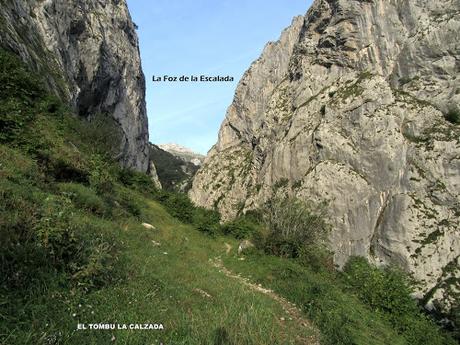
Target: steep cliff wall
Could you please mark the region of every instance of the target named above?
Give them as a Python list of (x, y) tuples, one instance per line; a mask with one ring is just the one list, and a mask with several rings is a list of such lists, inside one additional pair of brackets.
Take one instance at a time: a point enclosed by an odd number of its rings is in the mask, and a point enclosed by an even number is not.
[(420, 282), (420, 295), (441, 302), (445, 311), (459, 293), (460, 217), (460, 127), (452, 115), (448, 122), (444, 115), (450, 110), (454, 116), (460, 102), (460, 0), (424, 0), (394, 1), (372, 0), (316, 0), (305, 17), (297, 17), (276, 43), (269, 43), (241, 80), (220, 131), (218, 142), (210, 152), (202, 168), (196, 175), (190, 195), (196, 204), (210, 208), (216, 206), (227, 219), (239, 212), (257, 207), (275, 194), (288, 194), (315, 201), (327, 201), (334, 230), (330, 238), (336, 261), (340, 266), (352, 255), (362, 255), (379, 264), (396, 263), (408, 271)]
[(140, 61), (137, 35), (124, 0), (2, 0), (0, 11), (0, 45), (16, 53), (35, 70), (45, 77), (51, 90), (68, 102), (80, 116), (90, 118), (98, 113), (109, 113), (120, 126), (123, 136), (118, 158), (123, 165), (141, 171), (148, 171), (148, 133), (145, 103), (145, 82)]

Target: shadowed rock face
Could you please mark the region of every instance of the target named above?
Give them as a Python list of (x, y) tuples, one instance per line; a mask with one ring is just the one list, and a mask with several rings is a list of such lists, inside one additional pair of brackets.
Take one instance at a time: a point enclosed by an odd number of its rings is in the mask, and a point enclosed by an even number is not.
[(261, 56), (243, 76), (220, 130), (218, 142), (212, 149), (195, 178), (190, 195), (196, 204), (210, 208), (217, 207), (226, 219), (236, 216), (238, 211), (256, 208), (276, 194), (287, 194), (318, 202), (327, 201), (331, 221), (334, 227), (330, 239), (336, 262), (342, 266), (351, 255), (362, 255), (379, 264), (396, 263), (414, 275), (421, 283), (419, 297), (425, 296), (442, 303), (441, 309), (448, 310), (455, 295), (459, 291), (458, 280), (448, 278), (459, 277), (460, 229), (460, 127), (445, 120), (443, 113), (460, 103), (460, 1), (317, 0), (304, 17), (295, 18), (291, 26), (283, 32), (278, 42), (268, 44)]
[(123, 132), (123, 138), (119, 158), (123, 166), (142, 171), (148, 171), (148, 133), (145, 100), (145, 82), (140, 61), (137, 36), (125, 0), (4, 0), (0, 10), (0, 45), (16, 53), (36, 71), (46, 77), (49, 88), (72, 106), (77, 114), (89, 118), (96, 113), (108, 113), (116, 120)]

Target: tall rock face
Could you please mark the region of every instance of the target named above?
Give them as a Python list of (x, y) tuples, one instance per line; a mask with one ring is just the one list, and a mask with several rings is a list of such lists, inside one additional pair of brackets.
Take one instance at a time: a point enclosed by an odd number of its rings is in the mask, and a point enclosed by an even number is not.
[(393, 0), (316, 0), (305, 16), (296, 18), (277, 43), (269, 43), (241, 80), (220, 130), (218, 142), (210, 151), (203, 166), (196, 175), (190, 195), (196, 204), (210, 208), (215, 207), (228, 219), (240, 212), (256, 208), (275, 195), (292, 195), (308, 200), (327, 203), (333, 231), (329, 239), (338, 265), (343, 265), (351, 255), (364, 256), (378, 264), (395, 263), (412, 273), (420, 283), (419, 297), (425, 297), (427, 303), (448, 310), (460, 292), (460, 127), (457, 120), (460, 95), (460, 0)]
[(145, 100), (145, 81), (141, 66), (137, 36), (125, 0), (2, 0), (0, 11), (0, 45), (16, 53), (35, 70), (46, 78), (49, 88), (72, 106), (77, 114), (89, 119), (97, 113), (109, 113), (120, 126), (123, 136), (118, 158), (123, 166), (146, 172), (149, 168), (148, 155), (148, 133)]

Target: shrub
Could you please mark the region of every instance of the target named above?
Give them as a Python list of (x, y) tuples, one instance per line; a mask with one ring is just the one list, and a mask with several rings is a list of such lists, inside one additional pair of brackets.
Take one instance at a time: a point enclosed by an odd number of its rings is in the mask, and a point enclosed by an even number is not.
[(134, 197), (132, 192), (128, 189), (122, 188), (117, 188), (112, 195), (106, 195), (106, 202), (112, 206), (112, 212), (114, 216), (120, 218), (133, 216), (137, 218), (141, 217), (142, 211), (142, 206), (139, 201), (138, 198)]
[(0, 99), (13, 98), (20, 98), (31, 101), (35, 100), (43, 94), (44, 90), (42, 82), (33, 74), (29, 72), (16, 56), (2, 49), (0, 52)]
[(448, 344), (449, 340), (441, 333), (436, 325), (423, 314), (421, 309), (415, 300), (411, 296), (412, 292), (411, 283), (406, 274), (394, 267), (378, 268), (370, 265), (365, 258), (359, 257), (352, 257), (347, 263), (344, 268), (343, 275), (343, 280), (350, 291), (357, 295), (359, 299), (372, 309), (375, 312), (385, 315), (398, 333), (402, 334), (409, 344)]
[(88, 184), (89, 182), (89, 174), (86, 170), (81, 167), (77, 166), (76, 162), (69, 159), (58, 154), (52, 152), (46, 151), (41, 151), (37, 153), (37, 159), (39, 164), (44, 172), (45, 175), (48, 180), (60, 182), (74, 182)]
[(299, 263), (309, 268), (315, 272), (327, 271), (332, 272), (335, 270), (335, 265), (334, 265), (332, 252), (330, 251), (324, 246), (317, 244), (313, 245), (308, 245), (301, 248), (299, 252)]
[(294, 239), (289, 238), (285, 238), (281, 235), (274, 232), (270, 232), (268, 236), (266, 237), (265, 242), (265, 247), (264, 249), (267, 254), (288, 258), (298, 258), (300, 250), (302, 248), (302, 244)]
[(72, 280), (85, 289), (95, 288), (100, 287), (113, 280), (114, 278), (113, 272), (115, 268), (115, 259), (113, 253), (115, 249), (113, 238), (110, 242), (101, 237), (97, 237), (90, 241), (90, 245), (87, 249), (84, 260), (77, 268), (76, 272), (72, 276)]
[(103, 215), (108, 212), (107, 207), (103, 199), (99, 196), (92, 190), (84, 185), (73, 183), (61, 183), (58, 187), (66, 197), (67, 197), (78, 207), (83, 210), (88, 211), (97, 215)]
[(89, 143), (89, 153), (103, 156), (107, 159), (115, 159), (120, 153), (123, 136), (122, 130), (119, 124), (112, 117), (107, 114), (99, 114), (92, 114), (88, 119), (88, 121), (84, 121), (78, 122), (79, 127), (78, 132), (80, 136), (79, 140), (85, 143)]
[(37, 163), (17, 150), (9, 148), (3, 145), (0, 145), (0, 178), (14, 182), (23, 185), (31, 184), (38, 185), (43, 181), (43, 177)]
[(412, 292), (409, 282), (405, 274), (395, 268), (391, 267), (383, 269), (371, 266), (364, 257), (352, 257), (347, 263), (344, 268), (343, 274), (344, 280), (348, 286), (350, 286), (367, 305), (371, 306), (374, 310), (389, 313), (393, 315), (399, 315), (417, 312), (418, 308), (415, 302), (410, 296)]
[(63, 269), (69, 269), (73, 262), (79, 260), (83, 247), (78, 239), (79, 233), (78, 229), (72, 221), (73, 213), (71, 206), (71, 200), (65, 197), (49, 196), (44, 201), (41, 212), (41, 216), (35, 228), (39, 246), (44, 248), (51, 260), (54, 266)]
[(169, 214), (181, 221), (181, 222), (194, 225), (194, 227), (201, 231), (210, 235), (215, 235), (221, 232), (220, 217), (219, 213), (215, 210), (210, 210), (200, 207), (196, 207), (191, 201), (186, 194), (161, 190), (156, 192), (156, 197), (160, 203), (164, 205)]
[(460, 124), (460, 110), (457, 108), (452, 108), (448, 110), (448, 111), (445, 115), (446, 120), (454, 124)]
[(90, 168), (89, 185), (93, 188), (98, 192), (103, 193), (110, 193), (113, 191), (115, 180), (112, 170), (112, 166), (100, 155), (93, 155), (90, 160)]
[(193, 225), (199, 230), (212, 236), (216, 235), (221, 232), (220, 219), (220, 214), (216, 211), (209, 210), (199, 207), (194, 210), (193, 221)]
[(25, 107), (20, 100), (14, 99), (8, 99), (0, 102), (0, 127), (2, 130), (0, 133), (0, 142), (11, 142), (20, 137), (25, 127), (34, 117), (30, 112), (25, 112)]
[(346, 300), (343, 295), (327, 283), (320, 281), (312, 284), (304, 289), (305, 301), (303, 308), (321, 329), (322, 341), (327, 344), (334, 345), (338, 344), (343, 345), (352, 345), (357, 344), (354, 332), (354, 327), (361, 326), (357, 321), (356, 312), (353, 306), (346, 305), (351, 300)]
[(36, 202), (42, 197), (36, 195), (34, 189), (29, 186), (19, 186), (4, 180), (0, 182), (0, 281), (2, 286), (4, 285), (12, 289), (21, 289), (40, 284), (41, 268), (49, 266), (45, 251), (37, 246), (35, 241), (33, 228), (40, 217), (40, 213), (36, 206)]
[(263, 210), (263, 219), (269, 230), (269, 234), (266, 241), (266, 249), (269, 253), (285, 257), (298, 257), (302, 247), (309, 245), (321, 244), (324, 240), (329, 228), (324, 219), (324, 208), (314, 206), (296, 198), (274, 198), (266, 204)]
[(247, 210), (243, 217), (254, 224), (262, 224), (263, 222), (263, 214), (261, 209), (256, 209), (252, 210)]
[(73, 209), (71, 200), (64, 196), (48, 196), (43, 203), (41, 215), (35, 227), (35, 232), (38, 246), (44, 249), (52, 266), (67, 273), (69, 277), (80, 287), (88, 288), (102, 285), (111, 279), (111, 273), (114, 266), (115, 259), (113, 255), (115, 239), (106, 240), (96, 222), (90, 219), (85, 219)]
[(256, 225), (247, 218), (243, 216), (232, 221), (228, 222), (223, 225), (223, 230), (224, 234), (232, 236), (238, 239), (247, 239), (253, 236), (257, 231)]
[(170, 193), (164, 192), (160, 197), (160, 201), (164, 204), (170, 214), (174, 217), (185, 223), (192, 224), (193, 222), (195, 207), (188, 197), (187, 195), (178, 193)]
[(156, 188), (150, 176), (144, 173), (137, 172), (131, 169), (119, 169), (118, 174), (118, 180), (124, 185), (135, 189), (141, 192), (149, 191), (156, 192)]

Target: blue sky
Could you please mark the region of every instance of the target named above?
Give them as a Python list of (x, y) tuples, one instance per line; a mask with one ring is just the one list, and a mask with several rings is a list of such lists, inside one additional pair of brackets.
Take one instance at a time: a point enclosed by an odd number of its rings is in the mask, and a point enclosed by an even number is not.
[[(305, 14), (311, 4), (311, 0), (127, 0), (134, 21), (138, 26), (142, 62), (147, 84), (147, 106), (149, 121), (150, 141), (157, 144), (173, 142), (190, 148), (198, 152), (205, 154), (216, 141), (219, 128), (225, 116), (226, 109), (231, 103), (237, 83), (245, 71), (259, 55), (267, 42), (277, 40), (282, 30), (290, 24), (294, 16)], [(170, 82), (152, 82), (152, 76), (162, 76), (165, 74), (173, 76), (188, 75), (229, 75), (235, 78), (234, 82), (214, 83)]]

